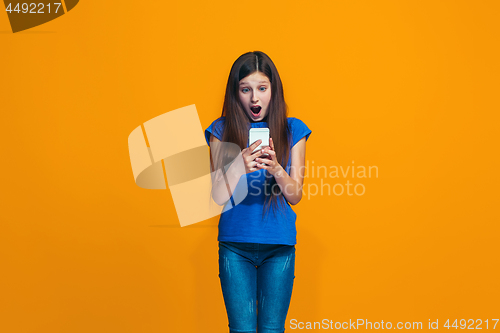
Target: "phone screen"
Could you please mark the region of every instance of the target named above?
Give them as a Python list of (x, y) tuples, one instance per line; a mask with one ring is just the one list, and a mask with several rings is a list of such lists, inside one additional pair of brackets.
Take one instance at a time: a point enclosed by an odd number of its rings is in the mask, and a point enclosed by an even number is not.
[(259, 146), (255, 148), (253, 152), (254, 152), (265, 147), (269, 146), (269, 128), (251, 128), (249, 132), (249, 146), (255, 142), (256, 141), (260, 139), (262, 140), (261, 144), (259, 144)]

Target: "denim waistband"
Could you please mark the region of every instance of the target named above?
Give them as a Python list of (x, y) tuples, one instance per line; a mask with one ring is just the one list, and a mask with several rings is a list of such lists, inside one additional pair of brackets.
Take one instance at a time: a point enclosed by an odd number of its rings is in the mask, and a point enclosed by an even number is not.
[(253, 243), (237, 242), (219, 241), (219, 246), (223, 246), (231, 248), (236, 248), (245, 251), (253, 251), (257, 250), (264, 251), (268, 251), (281, 248), (292, 248), (296, 245), (275, 244)]
[(253, 261), (257, 262), (261, 260), (275, 256), (289, 255), (291, 253), (295, 253), (295, 245), (273, 244), (251, 243), (227, 242), (219, 241), (219, 248), (225, 248), (246, 258)]

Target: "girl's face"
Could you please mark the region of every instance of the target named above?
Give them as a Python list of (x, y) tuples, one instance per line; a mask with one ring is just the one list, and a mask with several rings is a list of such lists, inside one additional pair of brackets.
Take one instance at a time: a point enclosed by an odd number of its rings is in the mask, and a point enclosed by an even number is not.
[(267, 116), (268, 108), (271, 98), (271, 84), (267, 76), (259, 72), (255, 72), (240, 80), (239, 85), (239, 97), (242, 105), (250, 120), (255, 122), (264, 120), (263, 119)]

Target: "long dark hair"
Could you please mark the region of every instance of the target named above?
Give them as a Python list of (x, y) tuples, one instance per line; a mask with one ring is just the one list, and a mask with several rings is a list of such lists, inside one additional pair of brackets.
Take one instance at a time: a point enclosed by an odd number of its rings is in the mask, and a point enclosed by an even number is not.
[[(288, 108), (285, 102), (284, 97), (282, 82), (275, 65), (268, 55), (259, 51), (253, 51), (241, 55), (234, 63), (231, 69), (227, 83), (223, 107), (221, 117), (225, 115), (224, 131), (222, 137), (222, 142), (232, 142), (239, 146), (241, 150), (247, 147), (249, 130), (251, 126), (250, 121), (244, 110), (239, 98), (239, 82), (244, 78), (256, 72), (260, 72), (268, 78), (271, 84), (271, 98), (266, 117), (270, 132), (270, 137), (272, 137), (277, 159), (283, 168), (287, 170), (291, 140), (290, 133), (288, 129), (287, 112)], [(275, 208), (279, 207), (283, 208), (284, 198), (280, 198), (283, 194), (274, 177), (269, 174), (266, 169), (266, 177), (264, 193), (266, 193), (266, 198), (265, 207), (263, 214), (268, 211), (271, 205)], [(215, 164), (219, 166), (227, 164), (223, 157)]]

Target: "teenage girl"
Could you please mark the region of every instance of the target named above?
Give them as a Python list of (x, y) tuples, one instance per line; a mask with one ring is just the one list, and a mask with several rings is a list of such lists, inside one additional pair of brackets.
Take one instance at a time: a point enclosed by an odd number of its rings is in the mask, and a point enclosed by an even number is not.
[[(286, 318), (290, 302), (295, 275), (296, 215), (289, 204), (295, 205), (301, 200), (304, 174), (306, 142), (312, 132), (300, 119), (288, 117), (281, 79), (273, 62), (264, 52), (255, 51), (242, 54), (232, 66), (227, 84), (222, 114), (205, 131), (205, 137), (212, 150), (211, 159), (213, 171), (219, 170), (219, 177), (213, 177), (212, 197), (217, 204), (224, 206), (219, 223), (218, 237), (219, 247), (219, 276), (228, 318), (230, 332), (252, 333), (284, 332)], [(262, 141), (248, 142), (249, 128), (270, 128), (269, 146), (254, 152)], [(213, 154), (213, 148), (226, 142), (238, 145), (242, 151), (238, 157), (228, 164), (227, 154)], [(244, 198), (235, 199), (239, 188), (245, 188), (248, 192)]]

